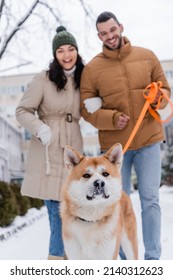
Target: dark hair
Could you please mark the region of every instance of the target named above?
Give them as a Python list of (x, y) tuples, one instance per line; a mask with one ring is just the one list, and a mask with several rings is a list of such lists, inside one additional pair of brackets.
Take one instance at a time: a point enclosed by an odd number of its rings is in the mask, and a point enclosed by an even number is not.
[(104, 11), (106, 12), (101, 13), (98, 17), (96, 21), (96, 26), (97, 28), (97, 24), (100, 23), (105, 22), (112, 18), (118, 23), (119, 26), (120, 24), (118, 20), (114, 14), (110, 12)]
[[(55, 57), (51, 63), (50, 62), (49, 68), (46, 72), (50, 80), (55, 83), (57, 87), (57, 91), (60, 91), (61, 89), (65, 89), (65, 86), (67, 82), (67, 78), (65, 74), (64, 73), (62, 66), (59, 63), (56, 57)], [(84, 67), (84, 65), (81, 57), (79, 54), (77, 55), (76, 68), (74, 74), (75, 87), (76, 89), (80, 87), (80, 83), (82, 71)]]

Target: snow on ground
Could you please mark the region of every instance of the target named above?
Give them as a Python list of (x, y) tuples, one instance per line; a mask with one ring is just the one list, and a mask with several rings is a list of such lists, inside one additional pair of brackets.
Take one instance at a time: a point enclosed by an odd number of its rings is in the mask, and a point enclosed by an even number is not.
[(0, 228), (0, 236), (6, 237), (6, 240), (0, 242), (0, 260), (36, 260), (47, 259), (48, 250), (49, 234), (49, 226), (47, 212), (46, 208), (43, 207), (39, 210), (33, 208), (29, 210), (27, 214), (23, 217), (17, 217), (11, 226), (7, 228)]
[[(48, 220), (47, 211), (45, 207), (40, 210), (34, 209), (30, 209), (27, 214), (23, 217), (17, 217), (11, 226), (6, 228), (0, 228), (0, 260), (46, 260), (48, 255), (49, 231), (49, 224)], [(162, 186), (160, 189), (160, 200), (162, 215), (162, 235), (161, 239), (162, 243), (162, 260), (173, 260), (173, 208), (173, 187)], [(143, 260), (143, 254), (144, 250), (142, 240), (141, 226), (141, 222), (140, 211), (141, 213), (138, 191), (134, 191), (131, 195), (137, 219), (138, 227), (139, 253), (139, 258)]]
[[(173, 187), (163, 186), (160, 189), (160, 198), (161, 212), (162, 214), (161, 219), (162, 225), (161, 232), (161, 236), (162, 252), (161, 259), (164, 260), (173, 260), (173, 237), (172, 239), (173, 233)], [(141, 212), (139, 197), (138, 193), (136, 190), (131, 196), (135, 212), (137, 219), (138, 229), (139, 251), (139, 258), (143, 260), (144, 250), (142, 238), (141, 216), (140, 214)]]

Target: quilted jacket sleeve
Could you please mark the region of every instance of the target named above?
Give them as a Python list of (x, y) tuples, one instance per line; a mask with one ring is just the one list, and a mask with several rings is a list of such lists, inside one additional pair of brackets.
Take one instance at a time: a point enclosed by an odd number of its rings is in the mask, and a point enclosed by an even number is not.
[(115, 130), (118, 118), (122, 113), (123, 112), (119, 112), (116, 110), (100, 108), (96, 112), (92, 113), (88, 113), (86, 109), (84, 104), (84, 100), (88, 98), (97, 97), (98, 95), (97, 89), (96, 89), (94, 81), (92, 79), (92, 75), (89, 69), (86, 65), (85, 67), (82, 74), (80, 91), (81, 101), (80, 107), (81, 109), (81, 114), (84, 119), (90, 123), (95, 127), (100, 130)]

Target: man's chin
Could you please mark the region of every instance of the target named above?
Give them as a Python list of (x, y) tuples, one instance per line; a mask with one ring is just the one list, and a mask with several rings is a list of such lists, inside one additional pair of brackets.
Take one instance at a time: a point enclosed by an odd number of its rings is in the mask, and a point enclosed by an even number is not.
[(118, 48), (117, 45), (113, 44), (112, 45), (108, 44), (105, 44), (106, 47), (110, 50), (114, 50)]

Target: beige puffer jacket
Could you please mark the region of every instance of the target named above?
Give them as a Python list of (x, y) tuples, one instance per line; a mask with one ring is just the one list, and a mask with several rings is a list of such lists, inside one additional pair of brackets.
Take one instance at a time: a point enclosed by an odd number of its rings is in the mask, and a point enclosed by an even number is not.
[[(79, 103), (80, 103), (79, 96), (79, 90), (75, 90), (73, 77), (67, 77), (68, 81), (66, 85), (66, 90), (62, 90), (57, 92), (55, 84), (48, 79), (45, 70), (39, 74), (29, 83), (28, 88), (20, 102), (16, 110), (16, 120), (31, 133), (32, 137), (28, 154), (26, 171), (21, 191), (22, 194), (28, 196), (43, 199), (61, 200), (61, 187), (63, 182), (67, 175), (67, 172), (65, 167), (63, 158), (64, 154), (64, 147), (69, 144), (81, 153), (83, 148), (82, 140), (82, 136), (80, 131), (80, 127), (78, 122), (80, 118)], [(36, 136), (38, 128), (44, 123), (51, 127), (51, 141), (47, 151), (48, 158), (46, 159), (46, 148)], [(46, 160), (49, 160), (50, 168), (50, 174), (46, 176)], [(72, 114), (72, 122), (67, 122), (67, 114)]]

